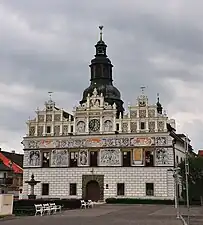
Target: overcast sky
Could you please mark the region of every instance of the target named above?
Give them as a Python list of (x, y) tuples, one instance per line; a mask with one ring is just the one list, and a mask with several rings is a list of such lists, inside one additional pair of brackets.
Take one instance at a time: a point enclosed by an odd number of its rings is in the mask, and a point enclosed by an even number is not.
[(156, 103), (156, 93), (159, 92), (161, 101), (169, 117), (176, 119), (177, 132), (188, 134), (195, 150), (203, 148), (203, 119), (202, 115), (203, 109), (202, 99), (203, 95), (203, 28), (202, 24), (203, 18), (203, 1), (179, 0), (164, 1), (160, 0), (118, 0), (104, 1), (86, 0), (81, 1), (71, 0), (1, 0), (0, 5), (0, 146), (3, 150), (23, 152), (21, 143), (23, 136), (27, 133), (26, 122), (29, 117), (33, 118), (37, 107), (42, 108), (44, 103), (48, 98), (48, 91), (54, 91), (53, 97), (58, 107), (71, 111), (74, 106), (81, 100), (83, 90), (88, 86), (90, 77), (89, 64), (95, 52), (94, 46), (98, 39), (99, 34), (98, 25), (104, 25), (104, 39), (108, 46), (107, 52), (114, 66), (113, 74), (114, 84), (122, 92), (122, 99), (127, 103), (135, 104), (142, 85), (147, 87), (146, 91), (151, 103)]

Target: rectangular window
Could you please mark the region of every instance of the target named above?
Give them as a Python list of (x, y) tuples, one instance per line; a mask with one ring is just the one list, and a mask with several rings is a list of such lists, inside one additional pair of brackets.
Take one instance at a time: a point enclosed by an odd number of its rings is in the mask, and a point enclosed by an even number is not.
[(177, 154), (176, 156), (176, 163), (178, 166), (179, 162), (179, 158)]
[(128, 167), (131, 166), (131, 152), (129, 151), (124, 151), (123, 154), (123, 165), (124, 167)]
[(77, 184), (75, 183), (70, 183), (70, 195), (77, 195)]
[(124, 191), (125, 187), (124, 183), (117, 183), (117, 196), (124, 196), (125, 190)]
[(49, 184), (47, 183), (43, 183), (42, 186), (42, 195), (49, 195)]
[(71, 125), (71, 133), (73, 133), (73, 125)]
[(152, 151), (145, 151), (145, 166), (148, 167), (153, 167), (154, 165), (154, 152)]
[(90, 166), (93, 167), (97, 167), (98, 165), (97, 160), (98, 156), (98, 152), (96, 151), (90, 151)]
[(145, 123), (143, 122), (141, 122), (140, 126), (142, 127), (140, 127), (142, 130), (145, 129)]
[(154, 196), (154, 184), (152, 183), (146, 183), (146, 195), (149, 196)]
[(51, 132), (51, 126), (47, 126), (46, 129), (46, 133), (50, 134)]
[(50, 165), (49, 166), (50, 157), (50, 153), (48, 152), (43, 152), (42, 155), (42, 161), (43, 159), (42, 163), (42, 167), (48, 168)]
[(75, 151), (71, 152), (70, 153), (70, 157), (69, 155), (70, 160), (69, 163), (70, 167), (77, 167), (78, 165), (77, 161), (78, 163), (78, 152), (73, 152)]
[(116, 124), (116, 131), (119, 131), (119, 124)]

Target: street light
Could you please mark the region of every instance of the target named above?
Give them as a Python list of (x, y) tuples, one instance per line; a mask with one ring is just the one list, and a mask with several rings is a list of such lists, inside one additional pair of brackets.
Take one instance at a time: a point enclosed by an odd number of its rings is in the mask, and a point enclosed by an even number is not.
[(172, 172), (173, 172), (174, 181), (175, 185), (174, 187), (175, 197), (174, 199), (175, 203), (176, 213), (178, 220), (180, 217), (180, 215), (178, 201), (178, 175), (180, 168), (178, 167), (175, 168), (166, 170)]
[(185, 144), (187, 145), (183, 147), (185, 147), (185, 177), (186, 185), (185, 183), (186, 189), (186, 193), (187, 209), (187, 219), (188, 225), (189, 225), (190, 221), (190, 213), (189, 198), (189, 185), (188, 180), (189, 172), (189, 168), (188, 153), (188, 137), (186, 137), (185, 140), (184, 144)]

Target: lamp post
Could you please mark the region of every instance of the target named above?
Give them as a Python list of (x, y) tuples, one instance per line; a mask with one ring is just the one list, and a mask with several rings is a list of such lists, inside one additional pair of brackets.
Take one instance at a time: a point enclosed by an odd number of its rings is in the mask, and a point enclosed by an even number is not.
[(190, 224), (190, 213), (189, 198), (189, 185), (188, 180), (189, 172), (189, 168), (188, 153), (188, 137), (186, 137), (185, 140), (185, 146), (186, 144), (185, 149), (185, 180), (186, 184), (185, 182), (186, 190), (186, 194), (187, 210), (187, 219), (188, 225)]
[(179, 220), (180, 216), (179, 208), (178, 199), (178, 175), (180, 168), (178, 167), (174, 167), (176, 168), (170, 169), (167, 170), (173, 172), (174, 182), (175, 183), (174, 188), (174, 192), (175, 196), (174, 199), (176, 211), (176, 215)]

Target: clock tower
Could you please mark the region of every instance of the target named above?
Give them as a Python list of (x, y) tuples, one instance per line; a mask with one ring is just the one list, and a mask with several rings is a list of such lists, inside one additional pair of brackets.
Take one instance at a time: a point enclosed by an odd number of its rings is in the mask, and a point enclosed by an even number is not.
[(116, 104), (117, 112), (117, 119), (121, 113), (122, 117), (123, 115), (124, 110), (123, 106), (123, 102), (121, 99), (121, 95), (118, 89), (114, 86), (113, 87), (112, 71), (113, 65), (112, 65), (110, 60), (107, 56), (106, 51), (107, 46), (103, 40), (103, 34), (102, 32), (103, 26), (99, 26), (100, 32), (100, 38), (96, 45), (95, 44), (96, 51), (95, 58), (91, 60), (90, 68), (91, 72), (90, 86), (86, 89), (84, 90), (82, 99), (80, 102), (80, 104), (86, 103), (88, 94), (92, 94), (95, 88), (97, 89), (99, 95), (102, 93), (104, 97), (104, 101), (110, 104), (111, 105)]

